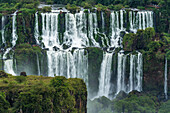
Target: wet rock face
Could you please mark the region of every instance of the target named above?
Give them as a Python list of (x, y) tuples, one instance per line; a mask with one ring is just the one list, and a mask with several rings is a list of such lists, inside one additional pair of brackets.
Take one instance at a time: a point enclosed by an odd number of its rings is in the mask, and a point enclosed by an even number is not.
[(26, 72), (22, 72), (21, 71), (20, 76), (27, 76)]

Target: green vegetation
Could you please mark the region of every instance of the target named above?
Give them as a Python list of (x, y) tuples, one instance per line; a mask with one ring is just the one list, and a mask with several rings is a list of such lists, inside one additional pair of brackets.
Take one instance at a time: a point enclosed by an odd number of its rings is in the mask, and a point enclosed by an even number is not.
[[(32, 76), (25, 76), (27, 77), (21, 76), (10, 76), (7, 78), (5, 77), (1, 78), (0, 83), (0, 89), (1, 87), (0, 94), (0, 112), (3, 113), (23, 112), (32, 113), (32, 112), (47, 113), (51, 112), (60, 113), (64, 112), (85, 113), (86, 111), (87, 92), (85, 83), (80, 79), (67, 79), (64, 77), (57, 77), (51, 78), (53, 77)], [(8, 83), (4, 83), (5, 80), (8, 80)]]
[[(88, 108), (88, 113), (113, 113), (111, 112), (118, 113), (122, 112), (133, 113), (154, 113), (158, 111), (158, 108), (161, 113), (167, 113), (165, 112), (169, 110), (169, 101), (168, 101), (164, 103), (160, 103), (157, 97), (149, 95), (149, 94), (144, 93), (140, 93), (136, 91), (132, 91), (132, 92), (127, 95), (128, 94), (125, 94), (121, 95), (122, 92), (119, 93), (116, 99), (112, 100), (112, 101), (108, 99), (105, 97), (101, 97), (92, 101), (89, 100), (88, 104), (89, 110)], [(160, 111), (163, 110), (165, 111)]]
[(170, 110), (170, 106), (169, 108), (170, 104), (170, 100), (168, 100), (168, 101), (161, 104), (160, 108), (158, 113), (168, 113)]
[(155, 54), (154, 58), (155, 57), (160, 60), (162, 60), (165, 58), (159, 55), (161, 55), (165, 56), (165, 53), (168, 59), (169, 59), (170, 55), (169, 57), (170, 48), (169, 50), (170, 42), (169, 40), (170, 38), (167, 34), (160, 34), (155, 32), (154, 28), (147, 28), (144, 30), (138, 30), (136, 34), (131, 33), (127, 34), (126, 33), (124, 37), (123, 38), (123, 42), (124, 50), (127, 51), (140, 50), (144, 52), (144, 51), (148, 53), (155, 53)]

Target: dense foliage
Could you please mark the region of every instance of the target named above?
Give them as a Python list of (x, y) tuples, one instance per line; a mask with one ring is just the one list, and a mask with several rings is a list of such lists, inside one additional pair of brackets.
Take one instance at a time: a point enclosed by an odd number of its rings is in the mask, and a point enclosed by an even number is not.
[[(112, 100), (112, 101), (106, 98), (107, 97), (103, 97), (96, 99), (95, 99), (92, 101), (89, 100), (88, 104), (89, 110), (88, 108), (88, 113), (113, 113), (111, 112), (118, 113), (122, 112), (133, 113), (155, 113), (159, 109), (160, 112), (165, 113), (169, 110), (168, 105), (169, 101), (165, 103), (160, 103), (157, 97), (149, 95), (150, 94), (144, 93), (140, 93), (136, 91), (133, 91), (129, 94), (128, 95), (122, 92), (120, 92), (116, 99)], [(163, 110), (165, 111), (160, 111)]]
[[(10, 76), (1, 78), (0, 83), (1, 90), (0, 91), (0, 112), (3, 113), (21, 112), (28, 113), (34, 113), (32, 112), (41, 113), (49, 113), (53, 112), (58, 113), (66, 112), (85, 113), (86, 111), (87, 92), (85, 83), (80, 79), (67, 79), (64, 77), (54, 77), (54, 78), (38, 76), (26, 76), (28, 77), (20, 76)], [(0, 72), (3, 73), (5, 72)]]

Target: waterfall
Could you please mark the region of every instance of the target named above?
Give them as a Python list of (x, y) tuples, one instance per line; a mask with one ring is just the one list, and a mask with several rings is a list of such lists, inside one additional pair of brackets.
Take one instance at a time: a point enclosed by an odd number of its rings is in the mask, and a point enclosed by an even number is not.
[(102, 25), (102, 30), (103, 34), (105, 31), (105, 26), (104, 13), (102, 11), (101, 13)]
[(120, 18), (121, 28), (120, 28), (122, 32), (124, 30), (123, 23), (123, 18), (124, 20), (123, 16), (123, 12), (125, 11), (121, 10), (120, 11)]
[(89, 22), (88, 34), (90, 34), (87, 36), (91, 39), (92, 43), (92, 47), (93, 46), (99, 47), (99, 42), (98, 44), (94, 38), (94, 35), (98, 34), (97, 33), (97, 18), (96, 20), (97, 17), (95, 13), (90, 13), (88, 18)]
[(81, 49), (83, 50), (75, 49), (77, 50), (74, 50), (73, 54), (69, 51), (47, 51), (48, 63), (48, 75), (51, 76), (55, 76), (53, 75), (60, 76), (64, 76), (68, 78), (83, 78), (87, 84), (88, 78), (88, 73), (87, 75), (88, 69), (88, 57), (89, 56), (85, 55), (85, 50)]
[[(142, 70), (143, 66), (142, 55), (139, 51), (137, 55), (133, 55), (131, 54), (125, 55), (122, 53), (118, 53), (118, 60), (117, 73), (118, 71), (117, 76), (117, 88), (116, 95), (121, 91), (123, 91), (127, 93), (131, 92), (133, 90), (142, 91), (142, 83), (143, 71)], [(127, 76), (126, 70), (127, 70), (126, 68), (127, 56), (130, 56), (130, 71), (128, 80), (128, 84), (126, 85), (125, 81), (125, 77)]]
[(6, 43), (5, 42), (4, 31), (5, 33), (5, 16), (2, 16), (2, 21), (1, 19), (2, 24), (1, 29), (2, 27), (1, 31), (2, 39), (2, 44)]
[(17, 37), (18, 39), (17, 34), (16, 28), (17, 30), (16, 23), (16, 16), (18, 11), (17, 11), (13, 14), (12, 23), (12, 47), (13, 47), (16, 45)]
[(55, 46), (60, 47), (60, 42), (58, 36), (58, 13), (41, 13), (42, 17), (42, 36), (43, 40), (42, 41), (44, 44), (46, 48), (53, 49), (51, 48)]
[[(104, 12), (101, 12), (101, 20), (102, 32), (99, 31), (98, 22), (96, 13), (92, 13), (88, 12), (88, 14), (84, 13), (84, 11), (80, 11), (79, 13), (72, 14), (68, 12), (64, 14), (65, 16), (65, 27), (64, 36), (59, 39), (58, 32), (58, 28), (61, 27), (59, 23), (58, 18), (59, 13), (57, 12), (45, 13), (41, 13), (42, 17), (42, 36), (43, 40), (42, 41), (47, 49), (55, 46), (60, 49), (65, 49), (69, 48), (70, 49), (74, 47), (80, 48), (87, 47), (116, 47), (121, 47), (122, 38), (120, 35), (121, 31), (126, 31), (126, 29), (123, 24), (127, 24), (125, 20), (127, 11), (123, 10), (119, 10), (121, 11), (111, 11), (110, 17), (110, 27), (111, 29), (109, 37), (104, 33), (105, 25), (105, 23)], [(136, 33), (138, 29), (145, 29), (148, 27), (153, 27), (153, 12), (151, 11), (140, 11), (136, 12), (134, 11), (130, 11), (129, 13), (130, 31)], [(34, 34), (37, 41), (38, 42), (39, 31), (38, 26), (38, 15), (36, 12), (35, 17), (35, 23), (36, 21), (35, 28), (35, 32)]]
[(11, 48), (7, 48), (4, 54), (3, 53), (4, 67), (4, 71), (13, 75), (16, 75), (13, 68), (13, 59), (7, 59), (7, 54), (10, 52)]
[[(7, 48), (3, 56), (4, 62), (4, 68), (5, 72), (12, 74), (12, 75), (16, 75), (13, 68), (13, 59), (8, 59), (7, 61), (7, 55), (10, 51), (12, 48)], [(12, 21), (12, 47), (13, 47), (16, 45), (17, 37), (16, 27), (17, 29), (16, 24), (16, 16), (18, 11), (17, 11), (13, 14)]]
[(38, 41), (39, 36), (39, 32), (38, 23), (38, 12), (36, 12), (35, 15), (35, 25), (34, 32), (34, 36), (36, 40), (36, 43), (39, 44), (39, 39)]
[(16, 75), (13, 69), (13, 59), (7, 59), (9, 60), (5, 60), (4, 71), (13, 75)]
[(134, 88), (134, 81), (133, 83), (134, 79), (133, 81), (134, 77), (135, 71), (134, 67), (135, 65), (135, 60), (134, 62), (135, 58), (135, 55), (132, 55), (131, 53), (130, 58), (130, 71), (129, 84), (129, 91), (132, 91)]
[(101, 66), (100, 72), (99, 85), (99, 89), (98, 94), (99, 98), (101, 96), (105, 96), (109, 98), (110, 88), (111, 73), (112, 58), (113, 53), (107, 53), (107, 51), (104, 55), (103, 60)]
[(118, 71), (117, 78), (117, 87), (116, 96), (121, 90), (125, 91), (124, 88), (125, 90), (124, 85), (124, 80), (125, 76), (124, 73), (125, 69), (124, 71), (125, 65), (124, 61), (125, 63), (124, 54), (122, 53), (118, 53), (118, 60), (117, 73)]
[(39, 57), (37, 53), (36, 52), (37, 61), (37, 65), (38, 75), (42, 74), (40, 73), (40, 69), (39, 58)]
[[(121, 44), (122, 38), (120, 35), (121, 31), (126, 31), (127, 27), (126, 29), (123, 24), (127, 24), (125, 20), (127, 13), (124, 9), (119, 11), (111, 11), (110, 18), (110, 26), (111, 30), (108, 38), (104, 32), (105, 27), (105, 23), (104, 12), (101, 12), (101, 25), (102, 29), (100, 33), (96, 12), (94, 13), (88, 12), (88, 14), (81, 11), (78, 13), (72, 14), (68, 12), (64, 13), (65, 19), (65, 29), (63, 37), (59, 38), (57, 29), (61, 27), (60, 22), (58, 19), (59, 11), (48, 13), (41, 13), (42, 17), (42, 41), (44, 44), (45, 48), (49, 48), (49, 51), (47, 51), (48, 69), (48, 75), (53, 77), (54, 75), (59, 76), (64, 76), (68, 78), (83, 78), (87, 85), (88, 83), (88, 56), (86, 50), (81, 48), (88, 47), (113, 47), (117, 48), (122, 46)], [(99, 91), (95, 93), (97, 93), (97, 97), (101, 96), (105, 96), (109, 98), (117, 95), (121, 91), (128, 93), (133, 90), (142, 91), (142, 78), (143, 70), (142, 72), (143, 65), (142, 58), (142, 54), (138, 52), (134, 55), (130, 54), (125, 55), (123, 52), (118, 53), (117, 58), (118, 59), (117, 63), (113, 67), (112, 60), (113, 52), (109, 53), (105, 52), (104, 55), (103, 60), (101, 65), (99, 81)], [(136, 33), (138, 29), (145, 29), (153, 26), (153, 15), (151, 11), (137, 11), (133, 11), (133, 10), (129, 12), (129, 16), (130, 31)], [(115, 82), (111, 81), (112, 75), (112, 70), (116, 70), (116, 77)], [(36, 17), (35, 31), (38, 31), (38, 16), (34, 16)], [(53, 47), (57, 47), (57, 49), (53, 50)], [(111, 88), (112, 84), (115, 88)]]
[[(79, 37), (81, 39), (81, 43), (83, 43), (80, 45), (89, 47), (89, 40), (87, 36), (87, 21), (85, 13), (82, 11), (79, 12), (81, 13), (77, 13), (75, 14), (76, 20), (76, 26), (78, 31), (77, 32), (78, 39)], [(75, 43), (77, 43), (76, 41)]]
[(137, 14), (135, 12), (131, 11), (129, 13), (130, 30), (135, 33), (136, 33), (138, 29), (143, 29), (144, 30), (149, 27), (153, 27), (153, 12), (151, 11), (138, 11)]
[(164, 85), (164, 89), (165, 99), (168, 99), (168, 94), (167, 93), (168, 89), (167, 84), (167, 72), (168, 74), (167, 69), (167, 57), (165, 60), (165, 70), (164, 74), (165, 76)]
[(119, 30), (120, 32), (119, 28), (119, 26), (118, 22), (119, 24), (118, 13), (116, 12), (117, 13), (113, 12), (111, 14), (111, 25), (110, 25), (112, 30), (111, 39), (110, 38), (111, 42), (110, 46), (113, 47), (119, 47), (119, 39), (120, 41), (119, 33), (120, 35)]
[(137, 60), (137, 69), (136, 78), (137, 84), (136, 82), (135, 87), (136, 85), (135, 90), (140, 91), (142, 91), (142, 85), (143, 71), (143, 60), (142, 55), (139, 51), (138, 53)]

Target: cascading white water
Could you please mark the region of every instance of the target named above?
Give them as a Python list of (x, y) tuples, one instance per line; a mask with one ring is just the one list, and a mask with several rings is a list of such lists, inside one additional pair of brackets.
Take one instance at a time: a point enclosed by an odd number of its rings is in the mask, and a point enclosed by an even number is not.
[[(86, 20), (85, 15), (82, 11), (79, 13), (74, 14), (68, 13), (65, 15), (66, 23), (65, 21), (66, 27), (63, 39), (63, 43), (60, 43), (58, 36), (58, 17), (59, 13), (42, 13), (42, 22), (43, 20), (42, 29), (42, 36), (43, 40), (42, 41), (47, 49), (48, 47), (50, 51), (47, 51), (48, 67), (48, 76), (55, 76), (53, 75), (60, 76), (64, 76), (68, 78), (83, 78), (86, 83), (87, 83), (88, 78), (87, 74), (88, 68), (88, 59), (86, 54), (85, 56), (85, 50), (83, 50), (75, 49), (73, 53), (71, 52), (70, 48), (75, 47), (81, 48), (84, 46), (89, 46), (89, 43), (87, 35)], [(63, 50), (62, 45), (64, 44), (68, 45), (70, 46), (69, 50)], [(58, 47), (61, 50), (57, 51), (53, 51), (54, 46)]]
[(134, 62), (136, 56), (131, 54), (130, 57), (130, 71), (129, 84), (129, 91), (132, 91), (134, 88), (134, 81), (133, 83), (134, 79), (135, 69), (134, 68), (135, 64), (135, 60)]
[[(79, 12), (81, 13), (77, 13), (75, 14), (76, 20), (77, 34), (78, 38), (82, 39), (81, 40), (82, 43), (83, 41), (82, 46), (86, 46), (89, 47), (90, 45), (89, 44), (89, 40), (87, 36), (87, 19), (85, 13), (82, 11)], [(76, 41), (75, 43), (77, 43)]]
[(41, 13), (42, 17), (42, 38), (43, 38), (42, 42), (44, 43), (45, 47), (51, 49), (52, 51), (52, 47), (57, 46), (59, 49), (60, 47), (60, 42), (58, 36), (58, 13)]
[(97, 18), (96, 20), (97, 17), (95, 13), (90, 13), (88, 18), (89, 20), (89, 24), (88, 22), (89, 26), (88, 31), (88, 36), (92, 42), (92, 46), (99, 47), (99, 42), (98, 44), (94, 38), (94, 35), (98, 34), (97, 33)]
[(11, 48), (7, 48), (4, 54), (3, 53), (4, 67), (4, 71), (10, 74), (15, 75), (16, 75), (13, 68), (13, 59), (7, 59), (7, 54), (10, 52)]
[(83, 78), (87, 83), (88, 77), (88, 58), (86, 54), (85, 56), (85, 52), (82, 48), (82, 50), (76, 49), (75, 51), (74, 49), (73, 55), (71, 52), (67, 51), (47, 51), (48, 61), (48, 75), (51, 76), (55, 76), (53, 75), (60, 76), (64, 76), (68, 78)]
[(13, 48), (16, 44), (17, 38), (18, 38), (16, 28), (17, 30), (16, 23), (16, 16), (18, 11), (17, 11), (13, 14), (12, 21), (12, 46)]
[(153, 12), (151, 11), (138, 11), (137, 14), (135, 12), (131, 11), (129, 13), (130, 30), (133, 31), (135, 33), (136, 33), (138, 29), (143, 29), (144, 30), (149, 27), (153, 27)]
[[(121, 42), (122, 38), (120, 36), (121, 31), (126, 31), (126, 28), (124, 26), (124, 19), (126, 15), (126, 10), (121, 10), (119, 11), (112, 11), (110, 21), (111, 22), (110, 27), (111, 28), (110, 39), (103, 32), (105, 26), (105, 22), (104, 13), (101, 13), (102, 25), (102, 34), (99, 30), (97, 17), (96, 13), (88, 13), (88, 15), (82, 11), (78, 13), (72, 14), (68, 12), (65, 15), (65, 28), (64, 35), (60, 42), (58, 32), (59, 23), (58, 18), (59, 12), (47, 13), (42, 13), (42, 35), (43, 41), (45, 48), (49, 48), (49, 51), (47, 51), (48, 67), (48, 76), (64, 76), (68, 78), (76, 78), (74, 77), (83, 78), (87, 84), (88, 76), (87, 72), (88, 68), (88, 64), (87, 57), (85, 50), (82, 49), (80, 50), (76, 48), (80, 48), (93, 46), (98, 47), (121, 47)], [(115, 94), (116, 96), (120, 91), (124, 91), (127, 93), (133, 90), (142, 91), (142, 54), (138, 52), (138, 55), (134, 55), (128, 54), (130, 55), (124, 55), (124, 53), (118, 53), (118, 63), (116, 68), (117, 72), (117, 80), (115, 85), (116, 89)], [(102, 66), (100, 72), (99, 87), (98, 96), (104, 96), (109, 97), (110, 90), (110, 86), (109, 82), (105, 82), (111, 80), (111, 71), (112, 57), (113, 53), (106, 53), (104, 56), (103, 61), (101, 65)], [(131, 10), (129, 13), (130, 31), (136, 32), (139, 28), (144, 29), (148, 27), (152, 27), (153, 17), (151, 11), (140, 11), (136, 12)], [(127, 77), (127, 60), (128, 56), (130, 56), (130, 71), (128, 79)], [(60, 50), (56, 51), (52, 50), (55, 45)], [(67, 45), (69, 49), (63, 49), (63, 45)], [(96, 38), (100, 38), (100, 42), (97, 42)], [(73, 47), (76, 47), (73, 52), (71, 52)]]
[(168, 89), (167, 84), (167, 72), (168, 74), (167, 69), (167, 57), (165, 60), (165, 69), (164, 76), (165, 74), (164, 87), (165, 99), (168, 99), (168, 94), (167, 93)]
[(124, 23), (123, 22), (124, 17), (123, 16), (123, 12), (126, 12), (122, 10), (120, 10), (120, 17), (121, 29), (120, 27), (121, 31), (125, 30), (123, 26)]
[(102, 25), (102, 30), (103, 34), (105, 31), (105, 26), (104, 13), (102, 11), (101, 13)]
[(120, 33), (119, 24), (118, 12), (112, 12), (111, 15), (111, 27), (112, 31), (111, 34), (112, 32), (110, 42), (111, 42), (110, 46), (113, 47), (119, 47), (120, 35), (119, 37)]
[(34, 36), (36, 40), (36, 43), (39, 44), (39, 39), (38, 41), (39, 36), (39, 32), (38, 23), (38, 12), (36, 12), (35, 15), (35, 25), (34, 32)]
[(9, 60), (5, 60), (4, 71), (13, 75), (16, 75), (13, 69), (13, 59), (7, 59)]
[(117, 75), (117, 88), (116, 95), (121, 91), (125, 91), (126, 93), (126, 89), (125, 86), (126, 88), (125, 83), (125, 76), (126, 62), (126, 55), (125, 55), (122, 53), (118, 53), (118, 63), (117, 70), (118, 74)]
[(5, 29), (5, 16), (2, 16), (2, 21), (1, 19), (2, 24), (1, 29), (2, 27), (1, 31), (2, 39), (2, 43), (5, 43), (4, 31)]
[(101, 66), (100, 75), (99, 82), (99, 86), (98, 97), (103, 96), (105, 96), (109, 98), (110, 88), (111, 84), (110, 86), (111, 82), (110, 84), (111, 76), (112, 59), (113, 53), (108, 53), (106, 52), (103, 57), (103, 60)]
[(16, 16), (18, 11), (17, 11), (13, 14), (12, 21), (12, 40), (11, 44), (12, 42), (12, 47), (11, 48), (7, 48), (3, 56), (4, 62), (4, 70), (8, 73), (13, 74), (11, 75), (16, 75), (13, 68), (13, 59), (8, 59), (7, 61), (7, 55), (10, 51), (16, 44), (17, 39), (18, 37), (17, 36), (16, 27), (17, 29), (16, 24)]
[[(62, 38), (62, 43), (59, 39), (58, 32), (58, 17), (59, 13), (42, 13), (42, 29), (43, 33), (42, 38), (43, 38), (42, 42), (43, 42), (46, 48), (53, 47), (55, 46), (61, 49), (63, 49), (63, 45), (67, 45), (69, 47), (76, 47), (80, 48), (92, 46), (99, 47), (121, 47), (122, 38), (120, 36), (121, 31), (126, 31), (126, 29), (124, 26), (124, 15), (126, 15), (126, 11), (125, 10), (122, 10), (118, 11), (112, 11), (111, 13), (111, 17), (110, 22), (111, 22), (110, 26), (111, 30), (110, 35), (111, 36), (107, 37), (103, 30), (104, 28), (105, 30), (105, 20), (103, 11), (101, 14), (102, 23), (102, 34), (98, 29), (98, 22), (96, 13), (88, 13), (88, 17), (82, 10), (78, 13), (72, 14), (68, 12), (65, 15), (65, 28), (64, 35)], [(129, 14), (130, 30), (136, 33), (138, 29), (144, 29), (148, 27), (153, 27), (153, 13), (150, 11), (140, 11), (136, 12), (134, 11), (130, 11)], [(36, 17), (35, 22), (36, 20), (35, 29), (35, 35), (37, 41), (38, 33), (38, 17), (36, 12), (35, 17)], [(99, 44), (98, 40), (99, 38), (100, 40), (100, 46)]]
[(142, 59), (142, 55), (139, 51), (138, 54), (139, 55), (134, 55), (130, 54), (130, 72), (129, 75), (130, 75), (128, 79), (128, 85), (125, 85), (125, 81), (126, 73), (125, 74), (126, 68), (127, 56), (129, 56), (129, 55), (125, 55), (122, 53), (118, 53), (118, 60), (117, 73), (118, 71), (117, 76), (117, 88), (116, 95), (121, 91), (123, 91), (127, 93), (131, 92), (133, 90), (142, 91), (142, 79), (143, 73), (142, 69), (143, 65)]
[(136, 88), (135, 86), (135, 90), (140, 91), (142, 91), (142, 85), (143, 71), (143, 60), (142, 55), (139, 51), (138, 53), (137, 60), (137, 66), (136, 79), (137, 82), (135, 84)]

